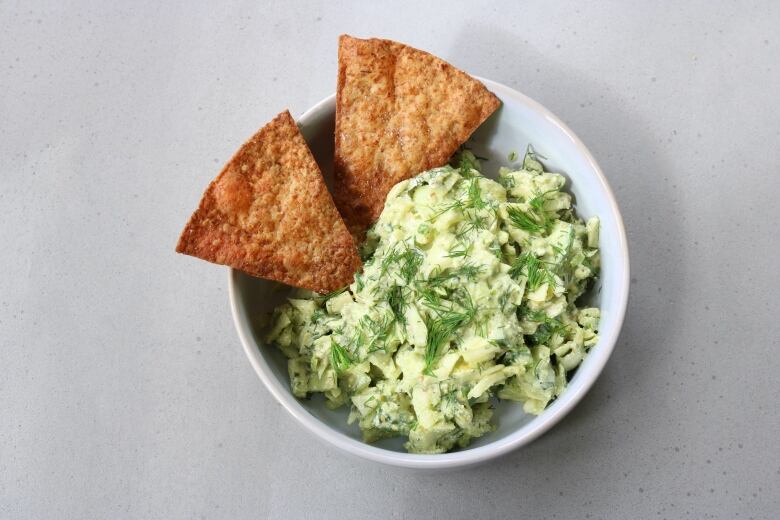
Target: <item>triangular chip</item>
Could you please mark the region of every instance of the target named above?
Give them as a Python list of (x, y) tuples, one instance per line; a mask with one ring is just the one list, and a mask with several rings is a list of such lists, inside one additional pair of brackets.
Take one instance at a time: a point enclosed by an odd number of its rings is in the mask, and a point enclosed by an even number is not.
[(265, 126), (242, 146), (207, 189), (198, 208), (186, 226), (179, 240), (176, 250), (208, 261), (229, 266), (256, 276), (319, 292), (329, 292), (350, 284), (360, 263), (354, 241), (341, 218), (326, 187), (321, 173), (304, 139), (289, 112), (285, 111)]
[(350, 229), (358, 236), (379, 217), (387, 195), (392, 186), (425, 170), (445, 164), (483, 121), (499, 107), (500, 101), (477, 80), (435, 56), (394, 41), (378, 39), (358, 39), (342, 34), (339, 43), (335, 149), (335, 202)]

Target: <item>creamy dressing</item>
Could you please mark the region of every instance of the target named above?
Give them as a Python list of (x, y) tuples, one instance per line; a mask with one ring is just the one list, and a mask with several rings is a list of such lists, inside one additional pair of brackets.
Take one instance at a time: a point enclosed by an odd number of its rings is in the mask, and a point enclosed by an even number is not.
[(501, 168), (498, 183), (480, 175), (478, 160), (469, 152), (462, 153), (459, 168), (447, 166), (430, 170), (395, 186), (388, 195), (384, 210), (363, 244), (364, 267), (347, 289), (324, 297), (303, 292), (276, 309), (267, 336), (288, 358), (292, 393), (302, 398), (316, 392), (323, 393), (328, 407), (351, 406), (350, 422), (357, 422), (367, 442), (390, 436), (407, 436), (406, 449), (416, 453), (439, 453), (468, 445), (470, 440), (493, 430), (491, 397), (521, 402), (526, 413), (538, 414), (567, 387), (567, 373), (576, 368), (597, 340), (599, 308), (577, 308), (576, 301), (599, 270), (598, 218), (583, 222), (573, 212), (570, 195), (562, 191), (565, 180), (560, 174), (547, 173), (531, 151), (527, 154), (520, 169)]

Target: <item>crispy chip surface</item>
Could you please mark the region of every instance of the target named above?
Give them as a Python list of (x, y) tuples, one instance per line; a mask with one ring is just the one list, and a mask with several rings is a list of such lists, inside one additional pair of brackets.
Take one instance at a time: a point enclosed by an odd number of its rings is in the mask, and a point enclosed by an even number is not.
[(361, 264), (354, 241), (338, 212), (324, 182), (322, 175), (304, 139), (289, 112), (285, 110), (248, 140), (237, 152), (207, 189), (181, 236), (176, 251), (244, 271), (251, 275), (322, 293), (335, 290), (351, 283), (355, 272)]
[(358, 237), (379, 217), (389, 190), (397, 183), (428, 169), (443, 165), (485, 119), (499, 107), (500, 101), (477, 80), (433, 55), (393, 41), (380, 39), (359, 39), (342, 34), (339, 44), (335, 148), (335, 172), (334, 199), (350, 230)]

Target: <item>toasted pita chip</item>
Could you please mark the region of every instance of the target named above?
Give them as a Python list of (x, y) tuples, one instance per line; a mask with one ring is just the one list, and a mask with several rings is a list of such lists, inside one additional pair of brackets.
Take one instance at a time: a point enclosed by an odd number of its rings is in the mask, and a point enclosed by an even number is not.
[(350, 230), (358, 236), (379, 217), (389, 190), (397, 183), (428, 169), (443, 165), (485, 119), (499, 107), (500, 101), (478, 81), (433, 55), (393, 41), (378, 39), (357, 39), (343, 34), (339, 41), (339, 65), (336, 114), (334, 199)]
[(176, 251), (241, 270), (249, 274), (322, 293), (329, 292), (348, 285), (361, 264), (354, 241), (341, 218), (326, 187), (321, 173), (304, 139), (289, 112), (285, 111), (265, 126), (242, 146), (207, 189), (197, 209), (186, 226), (178, 242)]

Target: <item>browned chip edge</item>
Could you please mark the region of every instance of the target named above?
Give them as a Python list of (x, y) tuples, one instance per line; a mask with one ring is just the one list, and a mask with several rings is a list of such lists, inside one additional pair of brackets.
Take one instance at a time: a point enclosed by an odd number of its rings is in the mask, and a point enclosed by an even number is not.
[[(362, 266), (353, 237), (352, 238), (342, 220), (344, 233), (339, 233), (333, 238), (339, 243), (333, 243), (338, 253), (332, 261), (340, 263), (336, 267), (339, 275), (331, 279), (312, 278), (305, 283), (281, 270), (269, 266), (265, 269), (255, 269), (247, 262), (233, 262), (229, 263), (216, 261), (213, 254), (199, 246), (198, 237), (203, 233), (221, 236), (220, 231), (213, 229), (205, 229), (199, 224), (203, 218), (218, 183), (228, 170), (231, 164), (240, 158), (246, 147), (252, 145), (253, 141), (262, 139), (264, 134), (273, 126), (279, 124), (292, 125), (299, 134), (311, 162), (316, 166), (314, 156), (306, 143), (289, 111), (284, 110), (241, 145), (225, 165), (217, 177), (211, 181), (200, 200), (199, 205), (188, 221), (177, 242), (176, 252), (196, 257), (214, 263), (231, 267), (245, 272), (249, 275), (272, 280), (321, 293), (326, 293), (348, 285), (352, 282), (354, 273)], [(326, 194), (327, 190), (321, 171), (316, 167)], [(339, 215), (331, 198), (330, 202), (334, 205), (334, 214)]]
[[(393, 40), (377, 38), (361, 39), (342, 33), (339, 37), (338, 52), (338, 65), (336, 103), (336, 115), (334, 143), (334, 173), (337, 184), (335, 188), (334, 199), (338, 209), (344, 219), (345, 223), (358, 244), (365, 237), (365, 232), (378, 218), (384, 204), (384, 199), (381, 207), (373, 207), (369, 204), (362, 204), (354, 199), (360, 199), (360, 194), (353, 191), (347, 186), (338, 184), (340, 172), (346, 167), (340, 154), (340, 115), (343, 111), (343, 100), (342, 96), (347, 66), (343, 58), (345, 50), (348, 46), (363, 42), (377, 41), (383, 44), (397, 45), (428, 56), (448, 67), (456, 74), (472, 80), (480, 85), (488, 96), (480, 110), (474, 130), (464, 138), (459, 140), (457, 147), (445, 156), (435, 156), (431, 158), (430, 163), (426, 169), (438, 167), (446, 164), (459, 147), (463, 145), (477, 128), (500, 107), (501, 102), (497, 96), (486, 87), (482, 82), (446, 61), (428, 52)], [(408, 175), (408, 179), (424, 170)]]

